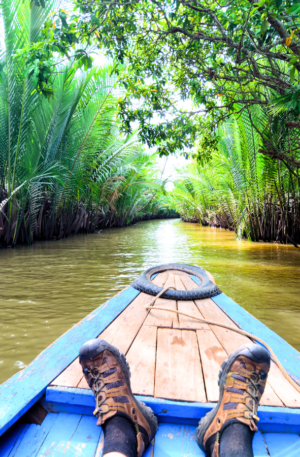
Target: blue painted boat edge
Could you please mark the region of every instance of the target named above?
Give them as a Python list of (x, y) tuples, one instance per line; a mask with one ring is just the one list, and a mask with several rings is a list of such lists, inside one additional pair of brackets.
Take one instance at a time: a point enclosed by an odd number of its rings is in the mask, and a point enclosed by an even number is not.
[[(224, 312), (244, 330), (254, 335), (259, 337), (267, 343), (273, 350), (288, 373), (296, 382), (300, 384), (300, 353), (282, 338), (264, 324), (249, 313), (243, 308), (223, 293), (222, 293), (212, 298), (212, 299)], [(200, 284), (199, 280), (194, 276), (190, 277), (198, 284)]]
[[(161, 422), (168, 422), (173, 421), (178, 422), (195, 424), (213, 408), (217, 405), (214, 403), (182, 402), (137, 395), (136, 398), (151, 407)], [(44, 406), (52, 412), (66, 412), (92, 415), (95, 405), (94, 396), (91, 390), (86, 389), (51, 386), (47, 389), (45, 398), (43, 401)], [(260, 419), (258, 423), (259, 429), (264, 432), (279, 431), (289, 433), (300, 433), (300, 409), (278, 407), (260, 406), (258, 410), (258, 415)]]
[(23, 371), (16, 374), (0, 386), (0, 436), (27, 411), (35, 403), (45, 394), (47, 386), (77, 357), (81, 346), (88, 340), (96, 337), (141, 293), (130, 286), (99, 307), (87, 316), (80, 322), (69, 330), (47, 348), (32, 361)]

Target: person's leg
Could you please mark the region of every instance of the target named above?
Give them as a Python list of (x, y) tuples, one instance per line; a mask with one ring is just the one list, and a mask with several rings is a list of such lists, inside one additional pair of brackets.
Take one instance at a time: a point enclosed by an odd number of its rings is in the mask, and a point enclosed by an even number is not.
[(104, 440), (103, 455), (113, 457), (123, 456), (128, 457), (140, 457), (153, 438), (157, 430), (157, 420), (152, 410), (135, 398), (132, 393), (130, 385), (130, 371), (124, 355), (120, 353), (118, 349), (103, 340), (95, 339), (84, 344), (79, 353), (79, 359), (87, 382), (95, 395), (96, 407), (94, 413), (97, 417), (97, 424), (102, 426), (104, 434)]
[(219, 376), (220, 396), (218, 405), (201, 420), (197, 429), (197, 441), (201, 449), (208, 455), (212, 457), (253, 457), (252, 442), (254, 434), (257, 429), (257, 408), (265, 387), (270, 366), (270, 355), (268, 351), (258, 344), (249, 343), (233, 353), (229, 357), (222, 365)]
[(130, 421), (123, 417), (119, 416), (115, 416), (110, 419), (103, 425), (104, 437), (104, 441), (103, 456), (108, 455), (115, 454), (119, 454), (124, 455), (127, 457), (136, 457), (137, 453), (137, 445), (136, 434), (134, 429)]

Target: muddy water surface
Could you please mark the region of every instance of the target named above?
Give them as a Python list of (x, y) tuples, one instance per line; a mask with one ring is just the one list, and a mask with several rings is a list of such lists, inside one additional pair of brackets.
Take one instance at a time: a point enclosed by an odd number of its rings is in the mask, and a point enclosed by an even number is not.
[(218, 229), (204, 228), (177, 220), (164, 220), (140, 223), (128, 228), (107, 230), (95, 235), (81, 236), (55, 242), (41, 243), (29, 248), (19, 248), (12, 250), (0, 250), (0, 382), (4, 381), (29, 363), (34, 357), (63, 333), (97, 307), (133, 281), (140, 272), (152, 265), (169, 262), (179, 262), (199, 265), (212, 272), (221, 290), (279, 334), (300, 351), (300, 250), (290, 246), (236, 241), (234, 233)]

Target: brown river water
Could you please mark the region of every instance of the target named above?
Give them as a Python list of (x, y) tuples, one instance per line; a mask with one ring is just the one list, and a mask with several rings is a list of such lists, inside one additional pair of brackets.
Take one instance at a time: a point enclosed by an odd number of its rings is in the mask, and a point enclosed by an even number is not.
[(235, 233), (219, 229), (203, 228), (196, 224), (182, 222), (178, 219), (145, 222), (126, 228), (105, 230), (98, 234), (76, 237), (60, 241), (39, 243), (31, 247), (0, 251), (0, 382), (4, 381), (25, 366), (46, 347), (89, 313), (130, 283), (145, 269), (158, 263), (178, 262), (198, 265), (210, 271), (214, 276), (221, 290), (280, 335), (300, 351), (300, 250), (294, 247), (235, 240)]

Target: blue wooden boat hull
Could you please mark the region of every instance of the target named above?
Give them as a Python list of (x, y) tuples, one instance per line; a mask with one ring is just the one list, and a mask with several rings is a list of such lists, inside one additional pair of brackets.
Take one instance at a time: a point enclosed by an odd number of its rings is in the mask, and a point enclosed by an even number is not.
[[(83, 321), (63, 335), (44, 351), (25, 369), (0, 386), (0, 437), (0, 457), (60, 455), (69, 456), (100, 456), (103, 439), (101, 428), (96, 427), (95, 419), (92, 415), (94, 408), (94, 398), (90, 390), (49, 386), (51, 382), (76, 358), (81, 345), (87, 340), (98, 336), (140, 293), (130, 286), (86, 317)], [(181, 402), (149, 397), (138, 397), (152, 408), (159, 419), (160, 425), (155, 440), (154, 449), (148, 449), (145, 455), (150, 457), (150, 453), (156, 457), (166, 456), (203, 455), (195, 440), (195, 428), (198, 422), (214, 405), (213, 403)], [(300, 408), (290, 408), (259, 406), (258, 415), (260, 419), (258, 426), (260, 431), (255, 435), (254, 446), (255, 457), (268, 455), (272, 457), (276, 455), (289, 456), (299, 455), (300, 437)], [(290, 375), (299, 383), (300, 377), (300, 354), (280, 337), (248, 313), (224, 294), (220, 294), (212, 300), (245, 331), (258, 335), (271, 346)], [(42, 425), (24, 424), (19, 420), (38, 400), (49, 412)], [(198, 278), (193, 278), (196, 283)]]

